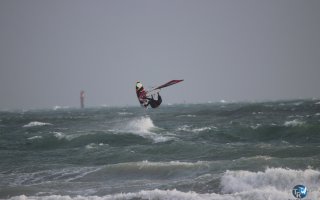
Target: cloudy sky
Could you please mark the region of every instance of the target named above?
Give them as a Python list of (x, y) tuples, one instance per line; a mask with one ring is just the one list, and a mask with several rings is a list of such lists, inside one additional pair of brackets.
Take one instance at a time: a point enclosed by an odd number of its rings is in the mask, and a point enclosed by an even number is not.
[(113, 106), (130, 105), (138, 105), (134, 87), (137, 80), (141, 81), (147, 88), (162, 84), (172, 79), (185, 79), (183, 83), (161, 90), (164, 103), (219, 101), (223, 99), (227, 101), (243, 101), (305, 98), (320, 97), (320, 1), (316, 0), (270, 0), (266, 1), (254, 0), (157, 0), (95, 0), (91, 1), (73, 0), (57, 0), (53, 1), (33, 0), (1, 0), (0, 5), (0, 109), (23, 108), (50, 108), (54, 106), (79, 106), (80, 90), (86, 90), (86, 105), (90, 106), (109, 105)]

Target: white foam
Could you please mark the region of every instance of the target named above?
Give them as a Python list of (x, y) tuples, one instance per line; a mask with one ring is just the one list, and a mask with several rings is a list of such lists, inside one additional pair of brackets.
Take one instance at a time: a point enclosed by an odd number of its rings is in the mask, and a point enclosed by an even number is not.
[[(192, 191), (183, 192), (175, 189), (171, 190), (162, 190), (158, 189), (148, 190), (144, 190), (133, 192), (113, 194), (101, 196), (62, 196), (58, 195), (42, 196), (27, 196), (23, 195), (14, 197), (10, 200), (47, 200), (51, 199), (62, 200), (83, 200), (87, 199), (96, 200), (125, 200), (138, 199), (161, 200), (183, 200), (187, 199), (196, 200), (282, 200), (295, 199), (292, 194), (292, 190), (294, 186), (300, 184), (305, 185), (308, 189), (308, 196), (304, 199), (319, 199), (320, 195), (319, 189), (320, 179), (320, 171), (312, 169), (299, 170), (279, 168), (267, 168), (267, 170), (255, 172), (242, 170), (236, 171), (227, 171), (222, 174), (220, 185), (218, 188), (220, 192), (214, 193), (199, 193)], [(157, 162), (141, 161), (143, 162), (115, 164), (111, 166), (118, 169), (124, 167), (124, 168), (133, 166), (137, 169), (146, 168), (152, 168), (183, 167), (187, 168), (192, 167), (205, 167), (208, 163), (204, 161), (200, 161), (195, 163), (175, 161), (167, 162)], [(73, 181), (92, 173), (101, 170), (101, 168), (68, 168), (68, 169), (49, 172), (48, 177), (54, 175), (54, 180), (58, 180), (68, 178), (68, 181)], [(41, 175), (44, 172), (40, 172), (34, 175)], [(40, 180), (31, 182), (37, 184)], [(36, 179), (37, 176), (30, 177)]]
[(199, 132), (207, 131), (213, 129), (210, 127), (201, 127), (203, 128), (198, 128), (192, 129), (192, 132), (198, 133)]
[(153, 122), (150, 117), (139, 117), (141, 118), (136, 118), (129, 122), (126, 127), (128, 130), (139, 133), (144, 133), (148, 134), (153, 129), (157, 127), (153, 124)]
[[(285, 199), (292, 198), (291, 192), (293, 187), (298, 184), (302, 184), (310, 188), (310, 195), (307, 196), (310, 198), (317, 196), (316, 191), (320, 182), (319, 180), (320, 172), (315, 170), (310, 169), (302, 170), (298, 170), (278, 168), (269, 168), (262, 172), (236, 171), (227, 171), (221, 179), (222, 193), (227, 194), (248, 194), (252, 199), (252, 195), (257, 196), (257, 199)], [(259, 198), (264, 196), (264, 198)]]
[(35, 136), (27, 138), (29, 140), (42, 139), (42, 136)]
[(153, 132), (156, 130), (162, 130), (162, 129), (154, 125), (154, 124), (150, 117), (146, 116), (144, 117), (134, 118), (125, 125), (121, 125), (120, 129), (118, 129), (118, 132), (129, 132), (142, 137), (146, 138), (151, 139), (156, 143), (169, 141), (175, 139), (172, 137), (163, 135), (155, 133)]
[[(185, 192), (179, 191), (175, 189), (171, 190), (162, 190), (158, 189), (150, 190), (144, 190), (136, 192), (122, 193), (115, 194), (102, 196), (101, 197), (97, 196), (62, 196), (58, 195), (44, 196), (30, 196), (30, 197), (23, 195), (11, 198), (11, 200), (43, 200), (53, 200), (51, 199), (60, 200), (88, 200), (86, 199), (95, 200), (128, 200), (137, 199), (160, 200), (223, 200), (274, 200), (295, 199), (291, 193), (292, 187), (288, 190), (284, 191), (280, 191), (275, 187), (270, 187), (262, 189), (253, 189), (249, 191), (245, 191), (231, 194), (226, 194), (206, 193), (202, 194), (192, 191)], [(319, 195), (315, 192), (309, 192), (306, 199), (318, 199)]]
[(31, 122), (23, 126), (24, 127), (29, 127), (42, 126), (53, 125), (51, 123), (47, 123), (43, 122), (42, 122), (35, 121)]
[(101, 143), (97, 144), (95, 143), (91, 143), (85, 146), (86, 149), (97, 149), (99, 147), (106, 146), (104, 145), (108, 146), (108, 144)]
[(190, 128), (192, 127), (188, 125), (184, 125), (182, 126), (177, 128), (178, 131), (182, 131), (189, 132), (198, 133), (206, 131), (209, 131), (214, 129), (218, 129), (217, 127), (213, 126), (204, 127), (196, 128)]
[(127, 112), (118, 112), (119, 115), (133, 115), (133, 113)]
[(87, 145), (84, 147), (87, 149), (92, 149), (96, 148), (96, 144), (95, 143), (91, 143)]
[(149, 167), (190, 167), (194, 166), (198, 167), (200, 166), (204, 166), (208, 167), (209, 166), (209, 162), (205, 161), (198, 161), (193, 163), (191, 162), (172, 161), (168, 162), (150, 162), (146, 160), (147, 161), (145, 161), (134, 163), (135, 164), (140, 168)]
[(69, 106), (54, 106), (53, 109), (54, 110), (67, 109), (69, 109)]
[(49, 183), (53, 181), (60, 181), (69, 182), (85, 176), (91, 173), (93, 173), (101, 169), (101, 167), (68, 167), (66, 168), (58, 169), (42, 170), (32, 173), (19, 173), (19, 176), (17, 176), (17, 172), (13, 172), (13, 174), (7, 175), (12, 178), (13, 178), (11, 182), (8, 184), (11, 186), (28, 185), (41, 184)]
[(302, 126), (305, 122), (297, 120), (298, 119), (295, 119), (291, 121), (287, 121), (283, 124), (285, 125), (283, 126), (290, 127)]
[(184, 125), (182, 126), (177, 128), (178, 131), (190, 131), (191, 130), (191, 126), (189, 125)]
[(303, 104), (303, 102), (297, 102), (293, 103), (293, 105), (298, 106)]
[(304, 118), (304, 116), (300, 115), (292, 115), (288, 116), (288, 118)]
[[(295, 199), (291, 193), (295, 183), (291, 182), (287, 183), (287, 187), (284, 189), (282, 188), (283, 184), (279, 189), (276, 185), (270, 185), (278, 182), (274, 180), (270, 180), (269, 184), (265, 187), (252, 187), (246, 188), (249, 183), (244, 183), (240, 182), (241, 184), (247, 184), (247, 185), (237, 185), (241, 192), (234, 192), (221, 194), (213, 193), (207, 193), (201, 194), (193, 191), (183, 192), (179, 191), (175, 189), (171, 190), (161, 190), (157, 189), (151, 190), (144, 190), (136, 192), (122, 193), (115, 194), (102, 196), (67, 196), (53, 195), (49, 196), (30, 196), (30, 197), (23, 195), (11, 198), (11, 200), (41, 200), (53, 200), (51, 199), (60, 200), (84, 200), (88, 199), (93, 200), (125, 200), (138, 199), (161, 200), (187, 200), (185, 199), (192, 200), (276, 200), (291, 199)], [(319, 193), (316, 186), (314, 191), (309, 189), (306, 199), (318, 199)], [(235, 181), (227, 184), (234, 186), (239, 182)], [(280, 181), (283, 176), (275, 178)], [(254, 179), (256, 180), (249, 184), (253, 184), (255, 181), (259, 182), (259, 179)], [(249, 174), (241, 172), (245, 176)], [(230, 172), (225, 173), (230, 175)], [(289, 177), (293, 178), (292, 176)]]
[(184, 115), (179, 115), (175, 117), (188, 117), (192, 118), (196, 117), (196, 115), (188, 114)]
[(53, 132), (54, 136), (59, 139), (61, 139), (59, 140), (63, 139), (67, 137), (61, 132)]
[(262, 126), (261, 124), (258, 124), (250, 126), (252, 129), (257, 129)]
[(159, 136), (155, 134), (153, 135), (151, 135), (151, 137), (155, 143), (158, 143), (170, 141), (176, 139), (174, 137), (164, 136)]
[(60, 140), (65, 139), (70, 141), (74, 139), (82, 136), (94, 134), (94, 133), (87, 132), (83, 131), (76, 131), (75, 133), (66, 135), (65, 133), (61, 132), (50, 132), (54, 135), (53, 136)]
[(52, 199), (59, 200), (88, 200), (86, 199), (95, 200), (126, 200), (137, 199), (160, 200), (202, 200), (206, 199), (219, 200), (236, 200), (236, 198), (232, 198), (229, 194), (224, 196), (230, 196), (230, 198), (222, 198), (217, 194), (199, 194), (193, 191), (187, 192), (182, 192), (175, 189), (173, 190), (162, 190), (156, 189), (154, 190), (144, 190), (137, 192), (121, 193), (99, 197), (97, 196), (77, 196), (73, 197), (69, 196), (54, 195), (48, 196), (30, 196), (30, 197), (23, 195), (11, 198), (11, 200), (43, 200), (54, 200)]
[(252, 112), (253, 115), (263, 115), (265, 113), (261, 112)]

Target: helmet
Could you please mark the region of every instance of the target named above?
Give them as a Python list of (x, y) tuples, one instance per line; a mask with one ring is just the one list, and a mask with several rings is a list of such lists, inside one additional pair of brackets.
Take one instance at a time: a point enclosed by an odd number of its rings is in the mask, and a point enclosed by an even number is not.
[(136, 90), (139, 90), (143, 88), (143, 85), (139, 82), (137, 82), (136, 85)]

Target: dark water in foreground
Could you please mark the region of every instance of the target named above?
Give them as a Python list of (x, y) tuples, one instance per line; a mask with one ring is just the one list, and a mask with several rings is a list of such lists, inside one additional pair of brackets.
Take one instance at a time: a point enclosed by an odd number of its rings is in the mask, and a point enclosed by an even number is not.
[(158, 109), (145, 111), (139, 107), (117, 108), (90, 108), (81, 110), (69, 109), (0, 112), (0, 198), (25, 199), (185, 199), (254, 200), (262, 199), (283, 200), (294, 199), (292, 188), (299, 183), (308, 187), (307, 199), (320, 199), (320, 100), (301, 100), (292, 101), (253, 103), (228, 103), (162, 106)]

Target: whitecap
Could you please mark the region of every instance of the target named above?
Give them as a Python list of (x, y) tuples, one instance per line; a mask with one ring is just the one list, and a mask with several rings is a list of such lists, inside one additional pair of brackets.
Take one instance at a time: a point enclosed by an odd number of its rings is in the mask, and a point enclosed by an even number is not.
[(188, 117), (192, 118), (196, 117), (196, 115), (188, 114), (184, 115), (179, 115), (175, 117)]
[(130, 121), (129, 122), (125, 127), (128, 131), (131, 131), (136, 133), (140, 133), (142, 135), (150, 133), (150, 131), (156, 127), (150, 117), (139, 117), (141, 118), (136, 118)]
[(192, 129), (192, 133), (193, 132), (197, 133), (211, 130), (213, 129), (210, 127), (200, 127), (202, 128), (198, 128)]
[(107, 144), (101, 143), (97, 144), (95, 143), (91, 143), (85, 146), (86, 149), (97, 149), (98, 147), (107, 146), (109, 145)]
[(23, 126), (24, 127), (29, 127), (42, 126), (53, 125), (51, 123), (47, 123), (43, 122), (42, 122), (35, 121), (31, 122)]
[(118, 127), (114, 129), (109, 129), (113, 131), (111, 132), (118, 133), (124, 133), (122, 132), (128, 133), (128, 132), (148, 139), (152, 139), (155, 143), (166, 142), (172, 140), (174, 140), (174, 137), (170, 136), (167, 135), (169, 134), (158, 134), (154, 132), (159, 130), (163, 131), (164, 130), (160, 128), (156, 126), (155, 126), (152, 120), (149, 116), (145, 116), (143, 117), (135, 118), (124, 124), (118, 125)]
[(293, 105), (298, 106), (302, 105), (304, 103), (302, 102), (296, 102), (294, 103), (293, 104)]
[(177, 130), (180, 131), (190, 131), (191, 130), (191, 126), (189, 125), (185, 125), (178, 127)]
[(207, 161), (187, 162), (178, 161), (160, 162), (151, 162), (147, 160), (144, 161), (135, 163), (139, 168), (148, 167), (189, 167), (191, 166), (196, 167), (203, 166), (207, 167), (209, 166), (209, 162)]
[[(315, 170), (310, 169), (302, 170), (298, 170), (278, 168), (268, 168), (264, 171), (254, 172), (242, 170), (238, 171), (226, 171), (221, 179), (222, 193), (235, 194), (250, 194), (251, 198), (255, 195), (259, 194), (262, 196), (268, 193), (268, 196), (263, 198), (255, 198), (258, 199), (279, 199), (279, 195), (278, 197), (277, 194), (282, 194), (280, 199), (287, 199), (291, 196), (290, 192), (295, 184), (299, 184), (303, 183), (311, 189), (317, 189), (318, 187), (320, 172)], [(311, 197), (317, 194), (311, 192), (309, 198), (314, 199)]]
[(119, 115), (133, 115), (133, 113), (127, 112), (118, 112)]
[(61, 132), (53, 132), (54, 136), (59, 139), (62, 139), (67, 137)]
[[(67, 195), (63, 196), (59, 195), (41, 196), (30, 196), (30, 197), (23, 195), (11, 198), (11, 200), (48, 200), (54, 199), (57, 200), (83, 200), (87, 199), (96, 200), (128, 200), (137, 199), (160, 200), (220, 200), (275, 200), (294, 199), (291, 192), (293, 188), (289, 188), (285, 190), (280, 190), (274, 186), (268, 186), (268, 187), (242, 191), (243, 192), (227, 193), (220, 194), (214, 193), (198, 193), (194, 191), (190, 191), (184, 192), (176, 189), (168, 190), (155, 189), (151, 190), (140, 190), (142, 191), (124, 193), (124, 192), (102, 196), (69, 196)], [(319, 196), (316, 187), (315, 191), (309, 192), (307, 198), (310, 199), (318, 199)], [(293, 184), (287, 184), (290, 186)], [(238, 186), (241, 187), (241, 185)]]
[(57, 111), (55, 110), (68, 109), (71, 107), (67, 106), (55, 106), (54, 105), (53, 110)]
[(29, 140), (42, 139), (44, 137), (40, 136), (35, 136), (27, 138)]
[(263, 112), (252, 112), (253, 115), (263, 115), (265, 113)]
[(257, 129), (262, 126), (261, 124), (258, 124), (250, 126), (251, 128), (255, 130), (256, 129)]
[(134, 162), (122, 163), (116, 164), (106, 165), (104, 169), (110, 173), (114, 171), (118, 172), (116, 173), (123, 172), (121, 171), (126, 172), (130, 171), (130, 173), (141, 172), (141, 170), (145, 170), (146, 173), (150, 173), (150, 172), (159, 174), (160, 173), (165, 173), (162, 175), (164, 175), (170, 172), (173, 173), (172, 169), (173, 170), (179, 170), (177, 171), (186, 170), (191, 170), (190, 172), (195, 170), (209, 168), (210, 166), (210, 162), (206, 161), (188, 162), (175, 161), (163, 162), (154, 162), (146, 160), (144, 161)]
[(102, 168), (100, 167), (68, 167), (64, 168), (60, 168), (43, 170), (32, 172), (12, 172), (12, 174), (9, 174), (9, 178), (10, 176), (17, 177), (9, 183), (9, 186), (14, 186), (21, 185), (28, 186), (38, 184), (42, 184), (51, 183), (54, 181), (60, 181), (67, 182), (75, 180), (83, 177), (91, 173), (93, 173), (100, 170)]
[(188, 125), (185, 125), (178, 127), (177, 130), (180, 131), (190, 132), (197, 133), (208, 131), (215, 129), (213, 130), (215, 130), (219, 129), (217, 127), (213, 126), (204, 127), (196, 128), (190, 128), (192, 127)]
[(283, 126), (290, 127), (302, 126), (305, 122), (297, 120), (298, 119), (295, 119), (291, 121), (287, 121), (283, 124), (285, 125)]

